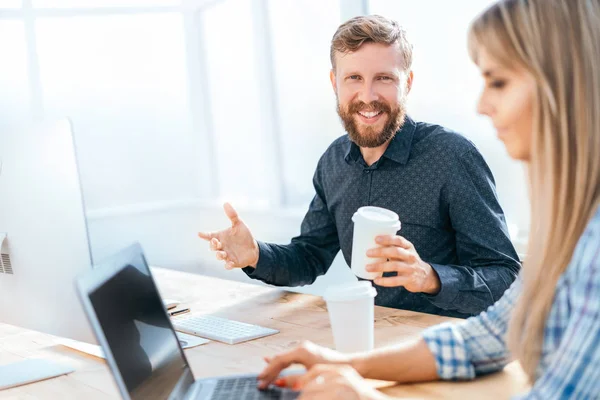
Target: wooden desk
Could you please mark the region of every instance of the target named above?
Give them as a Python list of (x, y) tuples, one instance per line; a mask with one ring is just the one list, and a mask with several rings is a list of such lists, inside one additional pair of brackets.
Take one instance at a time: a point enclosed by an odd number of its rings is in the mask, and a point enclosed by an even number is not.
[[(281, 330), (279, 334), (233, 346), (215, 342), (186, 350), (186, 354), (196, 377), (202, 377), (240, 373), (258, 373), (264, 366), (263, 356), (273, 355), (297, 345), (301, 340), (306, 339), (325, 346), (333, 347), (333, 343), (325, 304), (320, 297), (288, 292), (272, 288), (155, 268), (153, 271), (163, 297), (179, 299), (192, 308), (192, 312), (208, 313)], [(55, 344), (54, 337), (0, 323), (0, 365), (28, 358), (47, 358), (68, 363), (77, 370), (72, 374), (0, 392), (0, 399), (112, 399), (120, 397), (111, 374), (104, 360)], [(476, 381), (463, 383), (439, 382), (422, 384), (398, 385), (379, 382), (372, 382), (388, 394), (399, 397), (472, 399), (470, 398), (506, 398), (526, 390), (526, 379), (517, 364), (511, 364), (502, 372)], [(445, 321), (456, 321), (455, 319), (381, 307), (375, 307), (375, 342), (377, 347), (400, 342), (416, 335), (426, 327)]]

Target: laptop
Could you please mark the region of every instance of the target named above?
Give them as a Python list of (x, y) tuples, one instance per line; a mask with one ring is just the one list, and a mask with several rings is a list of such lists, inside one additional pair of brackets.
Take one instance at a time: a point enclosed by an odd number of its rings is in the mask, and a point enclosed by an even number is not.
[(92, 270), (76, 279), (76, 287), (88, 318), (99, 343), (102, 347), (117, 385), (123, 398), (152, 400), (157, 399), (179, 400), (202, 399), (210, 400), (233, 399), (297, 399), (299, 392), (272, 386), (265, 390), (257, 390), (257, 375), (247, 375), (225, 376), (195, 380), (187, 360), (163, 303), (140, 245), (136, 243), (98, 265)]

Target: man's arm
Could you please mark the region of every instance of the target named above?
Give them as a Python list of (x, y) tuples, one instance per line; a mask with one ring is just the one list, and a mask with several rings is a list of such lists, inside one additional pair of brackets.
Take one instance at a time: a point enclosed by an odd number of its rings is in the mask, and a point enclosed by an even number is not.
[(433, 304), (441, 308), (474, 315), (484, 310), (499, 299), (516, 278), (520, 268), (516, 252), (510, 240), (503, 212), (498, 202), (492, 173), (481, 155), (476, 149), (472, 148), (460, 157), (450, 181), (444, 187), (443, 194), (448, 207), (451, 223), (456, 235), (456, 249), (459, 262), (455, 265), (430, 264), (439, 277), (441, 285), (438, 294), (427, 297)]
[(340, 248), (336, 225), (333, 217), (328, 210), (320, 177), (320, 162), (312, 182), (316, 192), (302, 223), (300, 235), (292, 239), (290, 244), (282, 245), (261, 242), (257, 241), (259, 248), (259, 258), (256, 268), (250, 267), (243, 268), (244, 272), (251, 278), (260, 280), (266, 283), (278, 286), (301, 286), (313, 283), (317, 277), (327, 272)]

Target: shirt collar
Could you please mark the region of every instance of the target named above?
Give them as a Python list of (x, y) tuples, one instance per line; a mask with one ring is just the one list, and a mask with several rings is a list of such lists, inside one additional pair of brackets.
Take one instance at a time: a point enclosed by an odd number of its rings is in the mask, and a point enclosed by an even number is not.
[[(416, 123), (408, 116), (406, 116), (404, 124), (391, 140), (389, 145), (382, 156), (401, 164), (406, 164), (408, 160), (416, 127)], [(345, 156), (345, 161), (349, 163), (350, 161), (355, 162), (361, 157), (360, 148), (352, 141), (348, 140), (347, 144), (347, 148)]]

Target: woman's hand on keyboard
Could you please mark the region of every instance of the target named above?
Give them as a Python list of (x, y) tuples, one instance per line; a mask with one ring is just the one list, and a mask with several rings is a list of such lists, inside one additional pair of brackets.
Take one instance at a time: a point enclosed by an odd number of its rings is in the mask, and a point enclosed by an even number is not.
[(318, 364), (335, 364), (339, 365), (350, 364), (351, 360), (350, 356), (315, 344), (307, 341), (290, 351), (279, 354), (273, 357), (265, 357), (265, 360), (268, 364), (258, 377), (259, 382), (258, 387), (263, 389), (267, 387), (276, 380), (281, 372), (286, 368), (293, 364), (301, 364), (308, 370)]
[(354, 368), (348, 365), (316, 364), (304, 374), (287, 376), (274, 381), (276, 386), (291, 388), (303, 392), (298, 400), (384, 400), (389, 398), (379, 392), (366, 382)]

